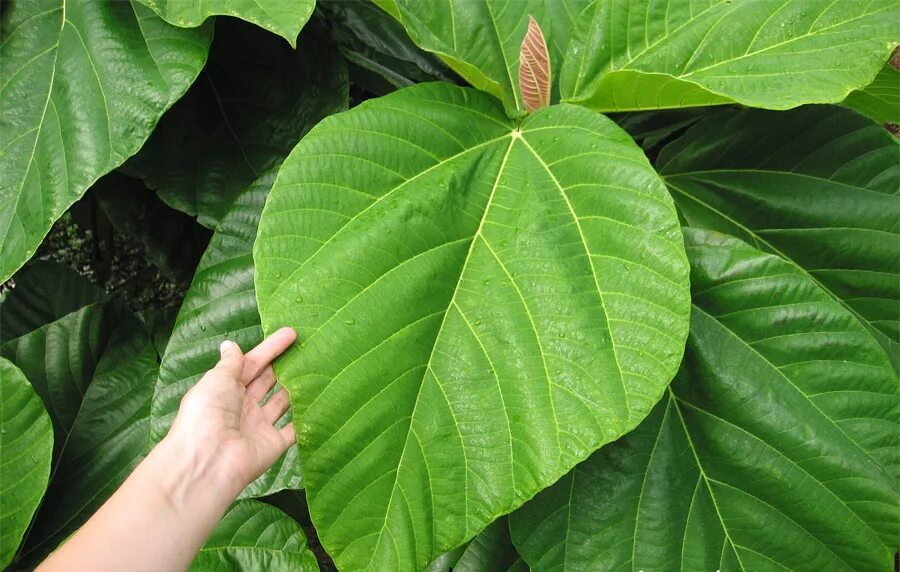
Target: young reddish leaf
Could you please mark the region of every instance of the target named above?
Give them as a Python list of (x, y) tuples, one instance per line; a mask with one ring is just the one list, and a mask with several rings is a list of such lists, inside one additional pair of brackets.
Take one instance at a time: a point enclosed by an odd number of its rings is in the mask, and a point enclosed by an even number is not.
[(526, 111), (531, 112), (549, 105), (550, 99), (550, 87), (551, 73), (549, 56), (546, 44), (541, 28), (533, 17), (529, 16), (529, 26), (521, 45), (520, 52), (519, 85)]

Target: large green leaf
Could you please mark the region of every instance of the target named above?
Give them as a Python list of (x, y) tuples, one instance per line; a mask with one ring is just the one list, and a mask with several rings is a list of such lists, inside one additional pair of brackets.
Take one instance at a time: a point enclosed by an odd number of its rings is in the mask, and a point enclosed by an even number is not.
[(302, 343), (276, 363), (276, 371), (291, 393), (310, 511), (324, 545), (340, 567), (402, 570), (424, 567), (439, 554), (454, 548), (561, 476), (593, 450), (633, 428), (655, 404), (680, 362), (689, 314), (687, 264), (671, 199), (639, 148), (610, 119), (576, 106), (548, 106), (519, 123), (508, 119), (498, 101), (478, 91), (435, 83), (409, 87), (325, 120), (300, 143), (282, 167), (265, 207), (254, 249), (256, 291), (264, 332), (287, 324), (297, 329)]
[(114, 2), (87, 2), (23, 0), (3, 5), (0, 51), (0, 162), (4, 171), (0, 181), (0, 238), (0, 282), (12, 275), (32, 254), (54, 222), (96, 179), (119, 165), (143, 144), (163, 112), (183, 94), (205, 63), (212, 28), (183, 30), (171, 27), (134, 0)]
[(27, 528), (44, 494), (49, 478), (53, 446), (53, 434), (51, 422), (42, 402), (20, 370), (6, 359), (0, 358), (0, 568), (5, 568), (12, 560)]
[(866, 323), (894, 360), (900, 359), (900, 240), (897, 222), (900, 218), (900, 145), (883, 128), (854, 113), (837, 107), (816, 106), (783, 113), (735, 110), (712, 116), (690, 129), (686, 135), (663, 149), (657, 165), (688, 224), (732, 234), (795, 263)]
[(443, 2), (422, 2), (415, 0), (374, 0), (377, 4), (403, 24), (413, 41), (422, 48), (436, 54), (472, 85), (501, 99), (510, 116), (523, 115), (525, 110), (518, 85), (519, 51), (531, 15), (543, 28), (550, 54), (552, 71), (559, 69), (575, 21), (591, 0), (555, 0), (551, 2), (540, 1), (450, 0)]
[(870, 0), (863, 2), (824, 0), (763, 0), (743, 1), (721, 0), (594, 0), (593, 5), (577, 20), (560, 73), (560, 89), (563, 100), (605, 112), (697, 106), (736, 102), (749, 106), (785, 110), (804, 103), (840, 102), (852, 90), (869, 84), (900, 39), (896, 23), (900, 17), (900, 4), (892, 0)]
[(280, 164), (300, 138), (323, 117), (346, 108), (348, 91), (346, 67), (339, 53), (310, 25), (295, 51), (270, 34), (237, 20), (222, 19), (216, 22), (216, 35), (207, 66), (192, 89), (164, 118), (143, 149), (126, 166), (127, 172), (139, 177), (172, 207), (197, 216), (201, 224), (214, 228), (237, 195), (266, 171)]
[[(39, 560), (86, 520), (119, 485), (142, 457), (148, 442), (150, 400), (158, 367), (155, 348), (140, 322), (113, 302), (101, 302), (88, 305), (0, 346), (0, 353), (23, 371), (47, 406), (57, 438), (49, 488), (23, 548), (23, 554), (29, 563)], [(6, 300), (0, 310), (4, 312), (11, 301)]]
[(319, 568), (314, 555), (308, 550), (306, 537), (297, 522), (276, 508), (255, 500), (241, 500), (232, 506), (217, 526), (192, 563), (190, 570), (198, 572), (217, 571), (235, 571), (257, 572), (268, 571), (317, 572)]
[(284, 38), (292, 48), (295, 47), (298, 34), (312, 14), (316, 0), (205, 0), (139, 0), (152, 9), (160, 16), (172, 25), (183, 27), (195, 27), (200, 25), (209, 17), (219, 15), (236, 17), (255, 24)]
[[(182, 304), (161, 364), (151, 410), (151, 440), (157, 442), (165, 436), (177, 412), (181, 399), (200, 377), (216, 363), (219, 345), (225, 338), (237, 342), (246, 350), (258, 344), (263, 338), (253, 285), (253, 264), (251, 253), (263, 204), (275, 178), (274, 170), (259, 179), (237, 198), (220, 224), (199, 264), (192, 283)], [(302, 483), (296, 448), (291, 448), (275, 465), (244, 491), (243, 496), (253, 497), (265, 495), (286, 488), (299, 488)]]
[(843, 101), (843, 105), (854, 109), (881, 124), (889, 124), (900, 125), (900, 72), (888, 62), (882, 69), (870, 85), (853, 92)]
[(897, 380), (877, 343), (854, 317), (795, 265), (725, 235), (686, 229), (686, 244), (692, 265), (693, 314), (684, 367), (667, 396), (637, 430), (599, 452), (510, 517), (513, 541), (535, 570), (857, 570), (889, 571), (900, 526), (896, 479), (900, 452), (897, 429), (900, 407)]

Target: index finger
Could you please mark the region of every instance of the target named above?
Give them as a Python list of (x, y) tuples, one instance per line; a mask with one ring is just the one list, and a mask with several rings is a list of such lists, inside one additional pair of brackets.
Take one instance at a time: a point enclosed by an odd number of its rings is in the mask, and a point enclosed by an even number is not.
[(254, 379), (295, 341), (297, 336), (294, 330), (288, 327), (283, 327), (271, 334), (244, 356), (244, 366), (242, 371), (241, 380), (245, 385)]

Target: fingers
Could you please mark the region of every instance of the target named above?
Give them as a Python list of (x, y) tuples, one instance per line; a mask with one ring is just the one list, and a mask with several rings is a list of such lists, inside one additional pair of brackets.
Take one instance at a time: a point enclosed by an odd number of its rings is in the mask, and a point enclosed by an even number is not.
[(286, 327), (277, 330), (245, 355), (241, 379), (246, 385), (254, 380), (271, 362), (285, 351), (296, 339), (296, 334), (293, 329)]
[(222, 372), (233, 379), (238, 380), (245, 365), (245, 358), (239, 346), (234, 341), (225, 340), (220, 345), (220, 359), (214, 369)]
[(279, 434), (284, 438), (285, 444), (285, 450), (296, 442), (296, 436), (294, 427), (292, 422), (279, 430)]
[(290, 405), (288, 393), (285, 389), (281, 389), (272, 395), (261, 409), (267, 421), (274, 424), (277, 420), (281, 418), (288, 409)]
[(274, 385), (276, 381), (273, 368), (269, 365), (253, 380), (247, 386), (246, 399), (254, 403), (259, 403), (268, 392)]

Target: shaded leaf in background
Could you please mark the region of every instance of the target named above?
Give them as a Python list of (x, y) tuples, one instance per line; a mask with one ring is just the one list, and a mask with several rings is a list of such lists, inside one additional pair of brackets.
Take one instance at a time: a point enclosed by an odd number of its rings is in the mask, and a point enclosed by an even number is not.
[(276, 508), (255, 500), (239, 500), (229, 509), (191, 564), (190, 571), (205, 572), (226, 570), (265, 571), (317, 572), (319, 568), (314, 555), (308, 548), (305, 535), (296, 521)]
[(710, 110), (706, 108), (688, 108), (671, 110), (628, 112), (610, 115), (649, 155), (651, 151), (662, 143), (667, 142), (680, 132), (686, 129), (703, 118)]
[(279, 164), (303, 135), (323, 117), (347, 107), (347, 76), (345, 64), (337, 50), (329, 45), (316, 25), (307, 26), (295, 51), (275, 36), (242, 21), (224, 18), (216, 21), (216, 34), (207, 66), (192, 89), (163, 119), (145, 146), (125, 167), (127, 173), (139, 177), (169, 205), (198, 218), (201, 224), (213, 229), (225, 214), (234, 198), (263, 173)]
[(100, 208), (118, 233), (135, 238), (143, 246), (149, 260), (164, 274), (180, 284), (189, 282), (212, 233), (201, 226), (191, 217), (166, 205), (154, 192), (146, 188), (142, 182), (114, 171), (100, 179), (89, 191), (96, 200)]
[(284, 38), (294, 48), (298, 34), (311, 15), (315, 6), (315, 0), (209, 0), (196, 2), (192, 0), (139, 0), (152, 9), (161, 17), (171, 24), (180, 27), (195, 27), (201, 25), (207, 18), (218, 15), (235, 17), (257, 25)]
[(372, 93), (379, 95), (420, 82), (441, 81), (458, 82), (456, 76), (437, 58), (414, 45), (399, 23), (369, 0), (319, 0), (317, 7), (325, 16), (333, 40), (350, 65), (350, 73), (352, 81), (360, 84)]
[(900, 125), (900, 72), (887, 62), (871, 84), (850, 94), (841, 104), (865, 115), (877, 123), (886, 124)]
[[(115, 302), (102, 302), (88, 305), (0, 346), (0, 352), (24, 372), (46, 404), (54, 425), (56, 441), (49, 487), (22, 550), (27, 563), (39, 561), (85, 521), (117, 488), (143, 456), (148, 440), (150, 400), (158, 367), (156, 351), (141, 323)], [(9, 299), (0, 308), (5, 311)]]
[(688, 225), (729, 233), (765, 250), (778, 254), (802, 269), (869, 326), (892, 360), (900, 360), (900, 235), (897, 222), (900, 218), (900, 145), (887, 131), (865, 118), (841, 107), (813, 106), (782, 113), (748, 110), (732, 110), (706, 118), (661, 152), (657, 165)]
[(0, 314), (0, 343), (16, 338), (58, 319), (87, 305), (107, 301), (107, 295), (100, 287), (85, 279), (73, 269), (52, 262), (36, 260), (25, 267), (15, 275), (16, 286), (2, 303), (3, 310)]
[(534, 18), (542, 29), (547, 39), (552, 69), (559, 69), (575, 20), (590, 0), (556, 0), (552, 2), (533, 0), (512, 2), (457, 0), (442, 2), (420, 2), (416, 0), (374, 0), (377, 4), (401, 22), (414, 42), (423, 49), (437, 55), (473, 86), (493, 95), (502, 101), (509, 116), (523, 116), (525, 108), (518, 85), (519, 55), (522, 42), (528, 28), (529, 16)]
[(505, 572), (518, 569), (513, 566), (520, 566), (520, 558), (511, 542), (507, 518), (501, 517), (486, 528), (479, 534), (465, 545), (458, 548), (439, 557), (426, 568), (424, 572)]
[(560, 73), (561, 99), (600, 111), (622, 111), (700, 106), (735, 102), (754, 107), (786, 109), (805, 103), (830, 103), (842, 101), (851, 90), (870, 84), (898, 41), (896, 22), (900, 19), (900, 6), (893, 0), (875, 0), (868, 2), (836, 2), (832, 0), (757, 0), (749, 2), (714, 0), (700, 4), (687, 0), (595, 0), (576, 22)]
[(38, 507), (46, 489), (50, 472), (53, 448), (53, 435), (52, 424), (41, 400), (20, 370), (6, 359), (0, 358), (0, 432), (0, 568), (5, 568), (12, 560), (35, 511)]
[(724, 235), (686, 228), (685, 240), (692, 266), (693, 314), (684, 365), (668, 394), (636, 431), (604, 448), (510, 517), (513, 541), (534, 570), (857, 570), (890, 570), (900, 524), (897, 519), (898, 419), (900, 403), (896, 378), (879, 345), (853, 316), (795, 265)]
[[(274, 169), (256, 181), (237, 198), (220, 224), (200, 262), (191, 285), (181, 306), (161, 364), (151, 410), (151, 441), (158, 442), (168, 432), (183, 396), (218, 361), (218, 346), (225, 339), (235, 341), (246, 351), (258, 344), (263, 338), (253, 285), (253, 263), (251, 253), (262, 208), (275, 177)], [(300, 488), (302, 481), (296, 448), (292, 447), (265, 473), (245, 490), (242, 496), (249, 497), (263, 496), (285, 488)]]
[(3, 5), (0, 53), (0, 162), (4, 166), (0, 184), (0, 282), (9, 278), (33, 253), (56, 219), (98, 178), (116, 167), (140, 148), (162, 115), (187, 89), (205, 63), (211, 34), (211, 25), (191, 31), (171, 27), (135, 0), (115, 2), (79, 2), (23, 0)]
[(291, 392), (309, 506), (323, 543), (340, 567), (402, 570), (425, 567), (439, 554), (460, 544), (558, 478), (595, 449), (634, 427), (651, 409), (678, 368), (687, 331), (689, 307), (687, 265), (672, 200), (637, 145), (608, 118), (576, 106), (552, 106), (531, 114), (521, 125), (507, 118), (497, 100), (475, 90), (434, 83), (412, 86), (326, 119), (300, 143), (280, 170), (264, 210), (254, 251), (256, 293), (265, 333), (288, 324), (298, 331), (301, 343), (274, 364), (280, 379)]

